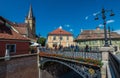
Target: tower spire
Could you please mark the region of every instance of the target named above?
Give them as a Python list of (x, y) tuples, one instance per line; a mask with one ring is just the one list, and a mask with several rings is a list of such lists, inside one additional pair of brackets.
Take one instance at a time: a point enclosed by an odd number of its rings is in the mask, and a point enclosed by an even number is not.
[(29, 12), (27, 17), (29, 18), (33, 18), (34, 17), (33, 14), (32, 5), (30, 5)]
[[(33, 14), (32, 5), (30, 5), (28, 14), (25, 19), (25, 23), (26, 23), (29, 25), (27, 26), (28, 30), (28, 37), (31, 38), (35, 38), (36, 30), (35, 29), (36, 25), (35, 27), (36, 22), (35, 24), (35, 18)], [(30, 34), (29, 35), (29, 33), (30, 33)]]

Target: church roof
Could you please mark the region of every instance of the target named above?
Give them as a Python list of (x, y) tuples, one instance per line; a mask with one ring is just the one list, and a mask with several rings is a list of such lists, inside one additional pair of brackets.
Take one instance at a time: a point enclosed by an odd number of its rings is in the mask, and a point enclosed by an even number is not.
[(13, 28), (11, 25), (7, 24), (8, 23), (4, 18), (0, 16), (0, 39), (4, 39), (5, 41), (5, 39), (10, 40), (8, 39), (13, 40), (30, 40), (28, 38), (24, 37), (21, 35), (15, 30)]
[[(82, 32), (81, 33), (76, 39), (77, 40), (98, 40), (96, 39), (100, 40), (98, 39), (104, 39), (104, 30), (85, 30)], [(111, 38), (114, 39), (120, 39), (120, 34), (119, 34), (115, 32), (111, 32)], [(109, 34), (108, 34), (107, 35), (108, 39), (109, 38)], [(107, 30), (107, 34), (108, 32)]]
[(33, 18), (34, 17), (33, 14), (32, 5), (30, 5), (29, 12), (27, 18)]
[(72, 36), (72, 34), (71, 33), (64, 30), (61, 28), (59, 28), (49, 33), (48, 35), (68, 35)]

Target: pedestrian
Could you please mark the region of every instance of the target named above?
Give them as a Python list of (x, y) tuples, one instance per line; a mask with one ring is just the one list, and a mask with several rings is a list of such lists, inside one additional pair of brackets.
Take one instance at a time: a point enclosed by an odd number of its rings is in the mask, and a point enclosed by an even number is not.
[(55, 45), (55, 50), (57, 50), (57, 45)]
[(86, 45), (85, 50), (87, 52), (89, 52), (89, 47), (90, 46)]

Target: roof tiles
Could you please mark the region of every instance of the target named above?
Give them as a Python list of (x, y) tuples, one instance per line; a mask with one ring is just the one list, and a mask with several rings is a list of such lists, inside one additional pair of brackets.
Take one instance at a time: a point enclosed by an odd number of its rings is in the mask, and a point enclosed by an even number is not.
[(71, 33), (64, 30), (60, 28), (57, 29), (49, 33), (49, 35), (73, 35)]
[[(14, 40), (30, 40), (27, 37), (24, 37), (24, 36), (20, 35), (20, 33), (18, 33), (12, 28), (12, 25), (15, 25), (2, 17), (0, 17), (0, 20), (4, 22), (0, 22), (0, 39), (7, 39), (8, 40), (8, 39), (12, 39), (12, 40), (14, 39)], [(8, 25), (6, 23), (9, 23), (10, 25)], [(11, 25), (12, 24), (12, 25)]]
[(27, 25), (29, 24), (23, 23), (21, 24), (16, 24), (13, 26), (20, 34), (25, 35), (27, 34)]
[[(76, 39), (77, 40), (91, 40), (100, 39), (104, 39), (104, 30), (85, 30), (82, 32), (81, 33)], [(111, 38), (114, 39), (118, 39), (119, 38), (120, 40), (120, 34), (119, 34), (115, 32), (111, 32)], [(109, 37), (109, 34), (106, 35)]]

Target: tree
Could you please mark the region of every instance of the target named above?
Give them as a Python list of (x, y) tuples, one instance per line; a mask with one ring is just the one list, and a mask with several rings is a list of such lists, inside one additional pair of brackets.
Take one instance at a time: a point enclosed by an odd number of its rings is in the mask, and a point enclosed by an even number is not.
[(40, 46), (45, 46), (46, 38), (42, 37), (38, 38), (37, 44), (38, 43), (42, 45)]

